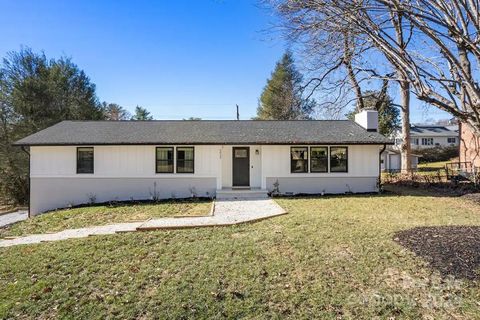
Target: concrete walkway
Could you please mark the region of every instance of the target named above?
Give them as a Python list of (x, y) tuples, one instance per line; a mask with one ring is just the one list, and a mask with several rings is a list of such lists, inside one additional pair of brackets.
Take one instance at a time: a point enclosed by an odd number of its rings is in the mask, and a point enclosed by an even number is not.
[(247, 200), (223, 200), (215, 201), (214, 206), (214, 212), (212, 216), (198, 217), (164, 218), (154, 219), (142, 222), (122, 223), (76, 229), (68, 229), (57, 233), (30, 235), (11, 239), (0, 240), (0, 247), (6, 247), (27, 244), (39, 243), (49, 241), (56, 241), (74, 238), (81, 238), (93, 235), (105, 235), (126, 232), (144, 231), (166, 229), (173, 229), (232, 225), (241, 223), (257, 221), (271, 217), (282, 215), (287, 213), (284, 209), (271, 199), (249, 199)]
[(28, 210), (19, 210), (14, 212), (2, 214), (0, 216), (0, 227), (3, 227), (20, 221), (25, 220), (28, 218)]

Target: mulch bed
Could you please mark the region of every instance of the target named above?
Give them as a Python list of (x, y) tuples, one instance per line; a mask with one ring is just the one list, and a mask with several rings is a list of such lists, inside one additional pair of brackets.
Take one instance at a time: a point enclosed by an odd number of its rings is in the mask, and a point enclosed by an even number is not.
[(443, 276), (452, 276), (459, 278), (474, 280), (480, 278), (480, 227), (474, 226), (442, 226), (438, 227), (418, 227), (411, 229), (398, 232), (394, 235), (394, 240), (424, 259), (434, 268), (438, 270)]

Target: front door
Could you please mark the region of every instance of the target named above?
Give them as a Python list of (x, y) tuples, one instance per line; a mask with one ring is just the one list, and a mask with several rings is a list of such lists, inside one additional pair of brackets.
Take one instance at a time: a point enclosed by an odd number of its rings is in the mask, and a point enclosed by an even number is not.
[(233, 176), (232, 187), (249, 187), (250, 183), (249, 182), (249, 147), (233, 147)]

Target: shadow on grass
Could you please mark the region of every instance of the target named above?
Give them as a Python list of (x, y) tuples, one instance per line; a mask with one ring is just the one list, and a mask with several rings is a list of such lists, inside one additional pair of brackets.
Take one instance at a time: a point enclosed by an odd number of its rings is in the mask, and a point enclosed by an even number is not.
[(349, 192), (351, 193), (333, 194), (328, 193), (322, 194), (303, 193), (289, 194), (279, 194), (273, 195), (273, 198), (284, 199), (318, 199), (323, 198), (327, 199), (332, 198), (353, 198), (376, 197), (401, 196), (435, 197), (458, 197), (468, 195), (465, 199), (474, 200), (478, 198), (478, 202), (480, 205), (480, 196), (479, 189), (470, 185), (454, 185), (450, 183), (432, 184), (424, 184), (394, 183), (382, 184), (383, 191), (380, 193), (376, 192), (358, 193)]
[(471, 280), (480, 279), (480, 227), (476, 226), (441, 226), (437, 227), (418, 227), (411, 229), (398, 232), (394, 235), (394, 240), (409, 249), (429, 263), (431, 267), (438, 270), (445, 277), (450, 275), (458, 278), (469, 279)]
[(449, 183), (428, 184), (416, 183), (409, 184), (401, 183), (392, 183), (390, 184), (384, 184), (383, 187), (386, 194), (393, 194), (401, 196), (440, 197), (456, 197), (463, 196), (467, 194), (474, 194), (480, 191), (479, 189), (470, 184), (466, 185), (456, 185)]

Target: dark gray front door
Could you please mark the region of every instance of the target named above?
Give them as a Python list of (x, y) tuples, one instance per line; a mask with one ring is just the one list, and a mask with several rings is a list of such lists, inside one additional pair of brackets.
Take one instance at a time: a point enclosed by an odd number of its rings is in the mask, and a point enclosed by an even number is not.
[(233, 181), (232, 185), (235, 187), (249, 187), (249, 147), (233, 147)]

